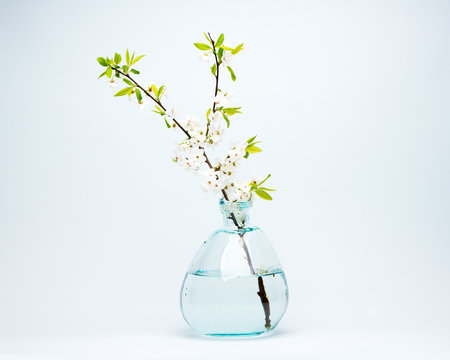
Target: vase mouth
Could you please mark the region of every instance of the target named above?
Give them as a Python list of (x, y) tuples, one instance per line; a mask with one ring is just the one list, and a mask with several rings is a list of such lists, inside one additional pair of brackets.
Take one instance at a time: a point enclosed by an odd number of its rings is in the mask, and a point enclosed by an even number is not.
[(253, 204), (252, 200), (246, 201), (228, 201), (223, 198), (222, 198), (219, 203), (220, 207), (225, 210), (241, 210), (250, 208)]

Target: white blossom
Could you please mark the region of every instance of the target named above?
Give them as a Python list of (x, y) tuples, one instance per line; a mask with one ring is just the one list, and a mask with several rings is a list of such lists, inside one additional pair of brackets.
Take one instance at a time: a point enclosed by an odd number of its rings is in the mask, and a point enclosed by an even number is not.
[(211, 53), (207, 52), (203, 52), (203, 50), (200, 55), (199, 53), (199, 59), (204, 62), (208, 62), (212, 60), (212, 58)]
[(110, 88), (115, 88), (117, 85), (115, 78), (116, 77), (111, 77), (111, 79), (108, 79), (107, 82)]
[(232, 53), (229, 51), (225, 50), (222, 57), (222, 63), (224, 66), (228, 66), (230, 63), (233, 57)]
[(147, 103), (143, 98), (142, 100), (138, 101), (138, 108), (141, 110), (143, 110), (145, 107)]
[(224, 92), (220, 92), (212, 99), (214, 103), (218, 106), (223, 106), (227, 104), (230, 100), (230, 95), (226, 94), (222, 93)]
[(174, 120), (172, 119), (178, 116), (178, 109), (176, 107), (172, 107), (166, 111), (165, 114), (167, 119), (170, 120)]
[(210, 191), (217, 192), (221, 191), (224, 187), (224, 182), (220, 175), (221, 174), (213, 169), (204, 172), (205, 181), (200, 185), (202, 185), (202, 189), (206, 192)]

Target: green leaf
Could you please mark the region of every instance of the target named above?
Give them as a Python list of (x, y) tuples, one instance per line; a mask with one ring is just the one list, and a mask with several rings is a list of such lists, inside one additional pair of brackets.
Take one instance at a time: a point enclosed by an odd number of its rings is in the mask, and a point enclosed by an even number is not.
[(253, 139), (254, 141), (257, 136), (256, 134), (255, 136), (251, 138), (248, 140), (247, 141), (248, 145), (249, 144), (253, 142)]
[(170, 130), (171, 126), (168, 122), (166, 118), (164, 118), (165, 122), (165, 123), (168, 129), (169, 128)]
[(135, 51), (134, 51), (130, 60), (130, 65), (133, 64), (133, 60), (135, 55)]
[(133, 60), (131, 61), (131, 65), (135, 64), (136, 63), (142, 58), (146, 55), (142, 55), (140, 56), (139, 56)]
[(219, 62), (220, 62), (223, 56), (224, 49), (223, 48), (219, 48), (218, 53), (218, 58)]
[(231, 52), (235, 49), (229, 47), (223, 46), (222, 47), (223, 49), (228, 51), (232, 51)]
[(136, 96), (139, 102), (142, 101), (142, 97), (141, 93), (139, 89), (134, 90), (136, 91)]
[(209, 108), (206, 113), (206, 118), (209, 122), (209, 115), (211, 111), (211, 108)]
[(116, 53), (115, 54), (114, 59), (114, 63), (116, 64), (120, 64), (120, 63), (122, 59), (120, 54)]
[(217, 71), (216, 64), (215, 62), (211, 67), (211, 71), (213, 75), (216, 75), (216, 69)]
[(256, 189), (258, 190), (255, 190), (256, 195), (257, 195), (261, 198), (265, 200), (272, 200), (272, 198), (270, 194), (263, 190)]
[(104, 59), (106, 58), (100, 57), (98, 58), (97, 59), (98, 63), (102, 66), (106, 67), (108, 66), (108, 62)]
[(258, 148), (260, 147), (254, 146), (247, 146), (246, 149), (247, 152), (252, 153), (257, 153), (262, 152), (262, 149)]
[(137, 70), (133, 69), (129, 70), (134, 74), (138, 74), (137, 75), (141, 73)]
[(158, 98), (160, 98), (163, 92), (163, 90), (165, 86), (163, 84), (159, 89), (157, 95)]
[(105, 71), (97, 78), (99, 79), (105, 75), (106, 75), (107, 72)]
[(236, 80), (236, 76), (235, 76), (234, 72), (230, 66), (227, 66), (227, 68), (229, 71), (230, 72), (232, 81), (235, 81)]
[(135, 86), (131, 81), (125, 78), (123, 78), (123, 81), (127, 84), (131, 86)]
[(130, 58), (128, 48), (126, 51), (126, 61), (127, 65), (130, 65)]
[(200, 50), (208, 50), (212, 49), (209, 45), (202, 43), (194, 43), (194, 47), (195, 46)]
[(119, 91), (114, 95), (115, 97), (127, 95), (129, 90), (133, 88), (127, 87), (125, 88), (124, 88)]
[(230, 124), (230, 121), (228, 117), (223, 113), (222, 112), (223, 117), (227, 124), (227, 128), (229, 128)]
[(246, 152), (245, 156), (243, 157), (247, 159), (248, 158), (250, 154), (247, 152)]
[(128, 73), (129, 67), (128, 65), (124, 65), (123, 64), (122, 69), (124, 73)]
[(266, 178), (261, 182), (256, 186), (259, 186), (261, 185), (268, 180), (271, 176), (271, 174), (268, 174)]
[(275, 191), (277, 190), (263, 187), (259, 187), (258, 190), (271, 191)]
[(107, 78), (111, 78), (112, 74), (112, 69), (109, 65), (106, 71), (106, 75), (109, 77)]
[(224, 34), (221, 34), (218, 38), (215, 45), (216, 47), (220, 47), (223, 43), (224, 39)]
[(212, 43), (210, 39), (209, 38), (206, 33), (203, 33), (208, 42), (212, 45)]
[(234, 108), (224, 108), (222, 109), (223, 113), (227, 114), (225, 115), (230, 115), (230, 116), (235, 114), (237, 113), (241, 113), (240, 108), (241, 110), (241, 107), (238, 107)]
[(239, 44), (236, 48), (232, 50), (232, 54), (235, 55), (240, 52), (243, 48), (244, 44), (242, 43), (243, 44)]
[(151, 85), (151, 88), (153, 93), (157, 98), (158, 96), (158, 90), (156, 86), (155, 85)]

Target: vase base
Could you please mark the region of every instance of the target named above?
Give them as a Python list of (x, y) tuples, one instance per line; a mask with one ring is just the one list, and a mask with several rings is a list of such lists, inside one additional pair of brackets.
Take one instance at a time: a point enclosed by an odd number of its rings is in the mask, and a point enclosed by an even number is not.
[(202, 334), (204, 335), (214, 337), (247, 337), (260, 336), (268, 333), (268, 331), (259, 331), (261, 332), (242, 333), (214, 333)]

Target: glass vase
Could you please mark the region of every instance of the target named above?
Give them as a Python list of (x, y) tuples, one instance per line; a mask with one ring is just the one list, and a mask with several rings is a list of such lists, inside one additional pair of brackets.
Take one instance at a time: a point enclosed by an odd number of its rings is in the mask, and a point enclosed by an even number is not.
[(270, 242), (258, 226), (250, 225), (248, 212), (252, 202), (229, 202), (222, 199), (219, 204), (223, 217), (223, 226), (212, 234), (203, 244), (195, 256), (185, 276), (180, 295), (181, 310), (185, 320), (192, 328), (201, 334), (215, 336), (248, 336), (265, 334), (275, 328), (285, 312), (288, 302), (288, 289), (285, 276), (278, 258)]

